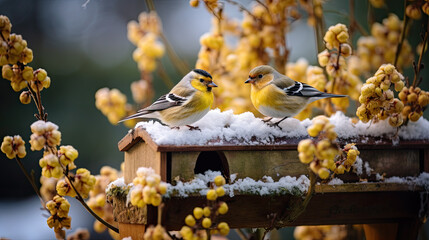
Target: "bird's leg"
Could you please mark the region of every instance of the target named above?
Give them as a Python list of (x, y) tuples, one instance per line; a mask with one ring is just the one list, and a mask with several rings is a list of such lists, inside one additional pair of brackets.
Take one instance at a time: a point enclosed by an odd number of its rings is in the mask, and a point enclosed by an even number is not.
[(197, 126), (185, 125), (190, 128), (188, 129), (191, 130), (197, 130), (201, 131), (201, 129)]
[(174, 127), (170, 127), (170, 129), (175, 129), (179, 130), (181, 128), (178, 126), (172, 126)]
[(271, 125), (279, 127), (281, 129), (282, 129), (279, 125), (281, 122), (287, 118), (289, 117), (285, 117), (283, 118), (277, 122), (276, 122), (273, 124)]
[(266, 123), (272, 120), (273, 118), (274, 117), (269, 117), (271, 118), (261, 120), (265, 123)]

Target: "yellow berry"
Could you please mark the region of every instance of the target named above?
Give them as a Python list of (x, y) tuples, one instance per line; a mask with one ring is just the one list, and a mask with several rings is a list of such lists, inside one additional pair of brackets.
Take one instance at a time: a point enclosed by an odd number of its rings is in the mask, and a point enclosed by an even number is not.
[(207, 218), (204, 218), (202, 222), (202, 226), (205, 228), (210, 228), (212, 224), (212, 223), (211, 219), (206, 217)]
[(345, 169), (344, 165), (340, 165), (334, 170), (335, 174), (344, 174)]
[(225, 185), (226, 181), (224, 177), (220, 175), (219, 175), (215, 177), (214, 182), (218, 187), (221, 186)]
[(419, 105), (422, 107), (424, 107), (428, 105), (429, 103), (429, 96), (426, 94), (419, 94), (418, 101)]
[(413, 103), (417, 101), (417, 94), (413, 92), (414, 93), (410, 93), (407, 97), (407, 101), (411, 103)]
[(307, 131), (308, 133), (311, 137), (315, 137), (319, 134), (320, 130), (315, 125), (311, 125), (313, 126), (308, 127)]
[(194, 216), (196, 219), (200, 219), (203, 215), (203, 209), (199, 207), (195, 207), (197, 208), (194, 208), (193, 212)]
[(218, 209), (218, 212), (221, 214), (226, 214), (228, 211), (228, 205), (224, 202), (222, 202)]
[(196, 220), (195, 219), (192, 215), (188, 215), (185, 219), (186, 226), (187, 225), (189, 226), (192, 227), (196, 224)]
[(199, 3), (199, 0), (190, 0), (189, 4), (190, 4), (191, 7), (198, 7)]
[(228, 224), (224, 222), (222, 222), (218, 224), (218, 228), (221, 235), (225, 236), (228, 235), (230, 229)]
[(219, 187), (216, 189), (216, 193), (218, 197), (221, 197), (225, 195), (225, 191), (223, 187), (221, 187), (223, 186)]
[(21, 93), (19, 98), (21, 103), (25, 104), (29, 104), (31, 101), (31, 96), (29, 91), (24, 91)]
[(327, 179), (329, 177), (330, 173), (328, 169), (326, 168), (321, 168), (318, 170), (318, 174), (321, 179)]
[(418, 113), (414, 111), (415, 112), (411, 112), (408, 116), (408, 117), (411, 121), (416, 122), (421, 116), (422, 115)]
[(204, 207), (203, 211), (203, 215), (206, 217), (209, 217), (211, 215), (211, 211), (210, 207)]
[(215, 201), (217, 198), (218, 197), (216, 191), (214, 189), (210, 189), (207, 193), (207, 199), (213, 201)]
[(298, 145), (298, 152), (301, 152), (310, 153), (314, 152), (314, 145), (312, 140), (310, 139), (304, 139), (306, 140), (301, 140)]
[(193, 235), (192, 229), (191, 228), (187, 226), (183, 226), (180, 231), (181, 236), (185, 239), (192, 239)]
[(299, 154), (299, 158), (302, 163), (307, 164), (313, 161), (314, 157), (314, 155), (313, 154), (309, 155), (308, 155), (304, 152), (300, 152)]

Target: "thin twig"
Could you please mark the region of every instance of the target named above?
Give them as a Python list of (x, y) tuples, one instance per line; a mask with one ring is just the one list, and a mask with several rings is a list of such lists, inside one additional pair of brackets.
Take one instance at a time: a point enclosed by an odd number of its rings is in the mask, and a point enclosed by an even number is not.
[[(426, 30), (422, 43), (422, 47), (419, 58), (417, 66), (417, 71), (414, 76), (413, 86), (415, 87), (419, 86), (419, 85), (421, 81), (421, 77), (419, 80), (418, 77), (419, 75), (421, 70), (422, 62), (423, 55), (425, 51), (426, 45), (428, 38), (428, 31), (429, 29), (427, 29)], [(429, 28), (429, 18), (428, 19), (427, 28), (428, 28)]]
[(113, 226), (109, 223), (107, 222), (99, 216), (88, 206), (79, 192), (76, 188), (68, 175), (65, 175), (73, 189), (76, 193), (77, 195), (75, 198), (85, 207), (88, 212), (92, 215), (99, 221), (104, 225), (113, 231), (117, 233), (119, 233), (119, 229)]
[(162, 32), (160, 34), (161, 39), (166, 47), (167, 54), (175, 67), (182, 75), (186, 75), (190, 70), (190, 68), (187, 63), (178, 56), (171, 45), (168, 40)]
[(408, 16), (406, 14), (406, 6), (407, 1), (405, 0), (404, 3), (404, 20), (402, 30), (400, 37), (400, 39), (397, 46), (395, 55), (394, 64), (393, 64), (397, 69), (397, 63), (402, 47), (403, 43), (405, 38), (406, 30), (409, 20)]
[(34, 181), (34, 178), (32, 178), (25, 168), (24, 166), (18, 157), (15, 157), (15, 159), (20, 167), (25, 176), (30, 183), (33, 189), (39, 198), (42, 206), (45, 210), (45, 203), (41, 195), (40, 191), (37, 187)]
[[(166, 37), (162, 31), (159, 35), (162, 41), (166, 47), (167, 54), (170, 59), (172, 62), (174, 67), (178, 70), (181, 75), (186, 75), (190, 70), (189, 66), (187, 65), (185, 61), (178, 57), (177, 53), (176, 53)], [(155, 6), (153, 0), (147, 0), (145, 1), (147, 6), (150, 11), (156, 11)]]
[(157, 70), (158, 74), (161, 78), (164, 83), (169, 89), (173, 87), (174, 85), (174, 84), (166, 72), (164, 66), (161, 61), (158, 61), (159, 64), (157, 65), (159, 66)]
[(68, 181), (75, 192), (77, 196), (75, 198), (85, 207), (88, 212), (92, 215), (99, 221), (104, 225), (113, 231), (117, 233), (119, 233), (119, 229), (113, 226), (109, 223), (107, 222), (99, 216), (88, 206), (79, 192), (74, 185), (73, 182), (68, 174), (68, 167), (66, 167), (60, 162), (62, 161), (58, 161), (63, 170), (63, 172)]

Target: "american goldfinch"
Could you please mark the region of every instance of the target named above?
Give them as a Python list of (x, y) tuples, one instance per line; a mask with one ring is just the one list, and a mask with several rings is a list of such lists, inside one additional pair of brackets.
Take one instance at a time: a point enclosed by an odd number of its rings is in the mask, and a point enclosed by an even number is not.
[(285, 119), (296, 115), (301, 111), (310, 103), (319, 99), (335, 97), (346, 97), (346, 95), (338, 95), (325, 93), (318, 90), (307, 84), (295, 81), (288, 77), (279, 73), (272, 66), (262, 65), (250, 70), (249, 77), (244, 83), (251, 83), (251, 100), (255, 108), (264, 115), (272, 117), (264, 122), (269, 122), (272, 118), (283, 118), (274, 124), (276, 126)]
[(189, 126), (189, 125), (199, 120), (209, 111), (214, 99), (212, 88), (217, 86), (212, 80), (212, 76), (206, 71), (199, 69), (194, 69), (182, 78), (180, 82), (175, 86), (171, 90), (169, 93), (162, 96), (151, 105), (138, 111), (137, 113), (120, 120), (120, 122), (136, 118), (154, 118), (171, 127), (177, 127), (186, 125), (192, 129), (196, 127)]

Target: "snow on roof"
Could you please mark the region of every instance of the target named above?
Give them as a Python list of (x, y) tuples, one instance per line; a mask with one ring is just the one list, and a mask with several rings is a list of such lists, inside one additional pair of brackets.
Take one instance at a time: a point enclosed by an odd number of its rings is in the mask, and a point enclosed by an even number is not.
[[(200, 120), (192, 125), (199, 127), (201, 131), (197, 130), (190, 130), (185, 125), (179, 129), (172, 129), (155, 121), (140, 122), (135, 126), (145, 128), (157, 145), (191, 145), (222, 144), (225, 142), (244, 145), (267, 144), (283, 144), (275, 139), (277, 138), (305, 138), (309, 137), (307, 133), (306, 128), (311, 125), (311, 120), (307, 119), (300, 121), (294, 118), (287, 119), (280, 123), (281, 129), (274, 126), (270, 126), (254, 116), (252, 112), (247, 112), (240, 114), (233, 114), (232, 110), (222, 112), (218, 109), (210, 111)], [(354, 125), (350, 119), (341, 112), (338, 112), (329, 118), (331, 123), (335, 125), (335, 129), (339, 137), (345, 139), (352, 139), (362, 136), (393, 136), (396, 132), (396, 128), (390, 126), (386, 120), (375, 123), (364, 123), (360, 121)], [(417, 139), (429, 139), (429, 121), (421, 117), (417, 122), (409, 122), (407, 126), (401, 127), (399, 131), (399, 137), (406, 140)], [(272, 122), (279, 121), (275, 118)]]

